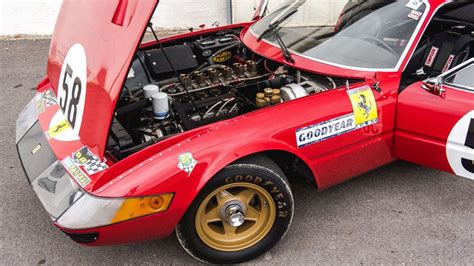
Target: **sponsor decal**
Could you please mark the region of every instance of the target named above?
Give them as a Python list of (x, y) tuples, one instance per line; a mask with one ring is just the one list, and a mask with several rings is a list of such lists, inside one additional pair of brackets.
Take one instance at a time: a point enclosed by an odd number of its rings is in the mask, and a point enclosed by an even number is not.
[(232, 53), (229, 51), (225, 51), (220, 53), (213, 57), (213, 61), (216, 63), (222, 63), (227, 61), (232, 58)]
[(46, 107), (49, 107), (57, 104), (57, 99), (52, 90), (50, 89), (43, 93), (42, 97), (43, 99), (43, 101)]
[(411, 11), (408, 16), (411, 19), (418, 21), (420, 18), (422, 14), (421, 12), (415, 10), (411, 10)]
[(66, 169), (73, 178), (83, 187), (87, 186), (91, 181), (89, 177), (76, 165), (71, 157), (67, 156), (61, 162)]
[(366, 85), (362, 87), (348, 90), (347, 92), (349, 96), (353, 109), (355, 120), (355, 124), (358, 128), (374, 124), (378, 122), (378, 113), (375, 98), (372, 91), (370, 87)]
[(433, 64), (439, 51), (439, 48), (434, 46), (431, 49), (425, 62), (425, 66), (432, 67)]
[(108, 165), (104, 162), (103, 162), (94, 154), (87, 148), (89, 147), (84, 147), (72, 154), (72, 157), (75, 164), (79, 166), (82, 166), (83, 168), (87, 173), (87, 174), (92, 175), (108, 168)]
[(178, 157), (178, 168), (179, 168), (184, 171), (188, 174), (188, 177), (191, 174), (197, 163), (197, 160), (195, 160), (190, 152), (185, 152), (187, 153), (180, 154)]
[(443, 68), (442, 73), (443, 73), (449, 70), (453, 61), (455, 57), (456, 56), (452, 54), (450, 55), (449, 56), (445, 65)]
[(72, 130), (78, 135), (81, 127), (84, 110), (87, 84), (87, 66), (86, 53), (84, 47), (80, 44), (74, 44), (69, 50), (64, 60), (59, 77), (57, 102), (70, 125)]
[(423, 6), (423, 2), (420, 0), (409, 0), (407, 4), (406, 3), (406, 7), (407, 7), (414, 10), (418, 10), (418, 9), (422, 4)]
[(38, 113), (39, 114), (43, 113), (45, 110), (45, 108), (52, 106), (57, 104), (57, 99), (51, 89), (37, 95), (36, 98), (36, 102)]
[(362, 128), (374, 124), (378, 122), (378, 113), (375, 98), (369, 86), (364, 86), (362, 87), (348, 90), (347, 92), (353, 108), (353, 113), (342, 116), (310, 126), (302, 128), (296, 130), (296, 137), (297, 147), (300, 148), (316, 143)]
[(39, 94), (37, 94), (35, 98), (36, 103), (37, 113), (40, 114), (44, 112), (45, 112), (45, 105), (43, 99), (43, 93)]
[(305, 146), (326, 140), (340, 135), (354, 130), (356, 128), (354, 114), (349, 114), (344, 116), (340, 117), (327, 121), (321, 123), (296, 130), (296, 135), (298, 149)]
[[(68, 122), (68, 127), (63, 129), (62, 131), (57, 134), (55, 134), (53, 138), (58, 141), (63, 141), (63, 142), (80, 140), (79, 135), (78, 136)], [(54, 127), (61, 122), (65, 120), (67, 123), (67, 120), (64, 115), (62, 111), (63, 110), (58, 109), (51, 119), (50, 123), (49, 124), (49, 129), (53, 128)]]
[(453, 171), (456, 175), (468, 178), (474, 180), (474, 111), (470, 111), (457, 122), (451, 131), (448, 138), (446, 146), (446, 153), (448, 161)]
[(70, 126), (67, 120), (63, 119), (65, 120), (61, 120), (60, 122), (49, 128), (50, 129), (46, 132), (45, 133), (48, 140), (54, 138), (65, 130), (70, 128)]

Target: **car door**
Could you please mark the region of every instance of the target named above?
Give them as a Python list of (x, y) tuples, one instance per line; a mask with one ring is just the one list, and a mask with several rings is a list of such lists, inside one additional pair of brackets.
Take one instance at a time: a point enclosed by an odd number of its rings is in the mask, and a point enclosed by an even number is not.
[(453, 173), (467, 178), (474, 179), (474, 57), (453, 69), (435, 78), (413, 84), (407, 88), (400, 94), (397, 106), (394, 143), (394, 156), (400, 159), (420, 164), (429, 167)]

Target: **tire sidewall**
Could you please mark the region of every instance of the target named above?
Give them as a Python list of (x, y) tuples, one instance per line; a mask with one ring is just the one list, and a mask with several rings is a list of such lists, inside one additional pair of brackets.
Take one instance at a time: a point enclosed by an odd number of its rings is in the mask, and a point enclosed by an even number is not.
[[(286, 179), (280, 171), (274, 171), (265, 167), (251, 164), (234, 164), (225, 168), (210, 180), (198, 195), (186, 212), (177, 228), (177, 235), (179, 240), (188, 253), (200, 261), (223, 264), (232, 263), (238, 263), (250, 260), (264, 253), (272, 248), (277, 242), (281, 240), (289, 228), (293, 217), (294, 207), (293, 195)], [(276, 216), (273, 226), (264, 238), (251, 247), (239, 251), (227, 252), (216, 250), (211, 248), (201, 241), (196, 231), (195, 224), (195, 218), (197, 210), (204, 198), (218, 188), (228, 184), (244, 182), (257, 185), (266, 190), (271, 196), (274, 201), (276, 209)]]

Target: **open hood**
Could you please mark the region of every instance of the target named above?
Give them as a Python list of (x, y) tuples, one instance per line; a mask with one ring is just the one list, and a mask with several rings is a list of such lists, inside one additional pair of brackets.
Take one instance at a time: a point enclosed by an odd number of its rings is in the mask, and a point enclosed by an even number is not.
[(105, 1), (93, 0), (64, 0), (56, 24), (54, 34), (52, 38), (48, 61), (47, 74), (55, 92), (64, 115), (80, 140), (98, 155), (103, 156), (115, 105), (120, 93), (125, 78), (129, 70), (129, 66), (140, 43), (142, 36), (159, 0), (109, 0)]

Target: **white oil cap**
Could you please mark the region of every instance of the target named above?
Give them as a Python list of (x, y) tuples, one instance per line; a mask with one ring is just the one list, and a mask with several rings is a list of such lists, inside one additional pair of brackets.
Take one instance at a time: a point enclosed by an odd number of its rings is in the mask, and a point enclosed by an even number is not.
[(169, 112), (169, 106), (168, 95), (162, 92), (158, 92), (152, 95), (152, 102), (154, 117), (159, 120), (163, 120), (164, 119), (168, 116)]
[(147, 99), (152, 98), (152, 97), (155, 93), (159, 92), (159, 86), (151, 84), (150, 84), (143, 87), (144, 93), (144, 97)]

